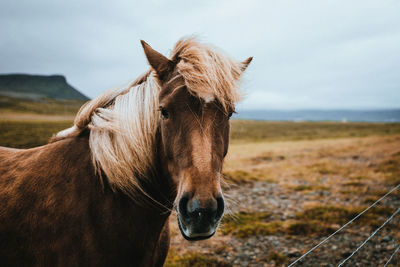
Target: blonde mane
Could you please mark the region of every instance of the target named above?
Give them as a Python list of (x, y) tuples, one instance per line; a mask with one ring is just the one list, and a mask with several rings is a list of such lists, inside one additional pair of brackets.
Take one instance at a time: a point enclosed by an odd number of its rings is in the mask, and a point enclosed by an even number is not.
[(204, 99), (217, 99), (222, 105), (225, 111), (229, 108), (233, 110), (235, 104), (240, 100), (240, 96), (238, 88), (239, 78), (243, 71), (243, 65), (227, 56), (222, 52), (215, 48), (198, 42), (195, 38), (186, 38), (177, 42), (172, 52), (172, 59), (179, 62), (177, 66), (179, 72), (183, 77), (187, 87), (190, 92)]
[[(134, 198), (136, 190), (144, 191), (140, 186), (140, 179), (145, 179), (154, 169), (156, 138), (160, 117), (158, 113), (160, 86), (154, 71), (150, 70), (138, 78), (127, 87), (107, 92), (85, 104), (76, 115), (74, 126), (58, 133), (51, 141), (55, 141), (69, 137), (77, 136), (88, 128), (90, 132), (89, 142), (93, 161), (96, 171), (100, 174), (104, 173), (109, 183), (114, 190), (118, 189)], [(193, 38), (179, 40), (171, 54), (171, 59), (177, 62), (177, 70), (183, 77), (189, 91), (199, 97), (207, 99), (217, 99), (222, 105), (225, 111), (229, 108), (233, 109), (235, 103), (239, 100), (238, 81), (241, 73), (242, 63), (237, 62), (211, 47), (200, 43)]]

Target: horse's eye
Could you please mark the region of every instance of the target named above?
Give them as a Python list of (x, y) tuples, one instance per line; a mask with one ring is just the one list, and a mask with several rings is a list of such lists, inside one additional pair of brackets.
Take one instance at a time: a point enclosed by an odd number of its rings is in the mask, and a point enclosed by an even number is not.
[(168, 111), (164, 108), (161, 108), (160, 111), (161, 111), (161, 115), (163, 119), (168, 119), (169, 117)]

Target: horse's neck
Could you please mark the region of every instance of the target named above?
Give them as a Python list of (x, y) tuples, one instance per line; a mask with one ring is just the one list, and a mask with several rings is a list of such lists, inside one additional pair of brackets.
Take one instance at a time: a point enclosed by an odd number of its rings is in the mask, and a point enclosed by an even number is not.
[[(162, 225), (167, 218), (172, 208), (171, 193), (171, 186), (168, 179), (163, 176), (163, 172), (157, 172), (151, 177), (145, 180), (150, 182), (144, 188), (148, 195), (152, 197), (156, 202), (138, 192), (138, 199), (132, 199), (121, 191), (112, 189), (108, 182), (107, 177), (103, 174), (96, 173), (91, 156), (90, 147), (88, 138), (89, 133), (82, 136), (68, 138), (48, 145), (55, 146), (51, 150), (56, 160), (53, 165), (58, 166), (61, 178), (67, 172), (77, 178), (74, 179), (82, 179), (83, 175), (87, 181), (90, 182), (92, 188), (85, 190), (96, 191), (95, 195), (100, 198), (96, 201), (100, 203), (104, 201), (106, 203), (110, 201), (114, 202), (115, 207), (123, 207), (122, 213), (140, 214), (143, 218), (150, 217), (159, 220)], [(134, 224), (146, 225), (136, 218)]]
[[(149, 196), (139, 196), (145, 199), (146, 205), (151, 206), (165, 213), (169, 214), (173, 207), (173, 203), (175, 199), (176, 195), (176, 186), (169, 175), (167, 167), (165, 163), (166, 162), (162, 152), (163, 151), (162, 146), (158, 141), (156, 150), (157, 152), (153, 166), (153, 173), (146, 179), (146, 183), (142, 184), (145, 191)], [(156, 139), (159, 140), (159, 138)]]
[[(96, 173), (91, 156), (89, 141), (89, 133), (87, 132), (80, 136), (68, 138), (46, 145), (43, 149), (55, 159), (54, 166), (58, 168), (62, 177), (62, 172), (67, 171), (77, 176), (85, 175), (90, 176), (93, 183), (101, 185), (103, 190), (109, 192), (113, 191), (104, 173), (100, 174)], [(156, 214), (169, 214), (172, 208), (176, 193), (175, 186), (168, 174), (168, 171), (164, 163), (165, 161), (163, 157), (161, 142), (157, 141), (157, 149), (158, 153), (155, 158), (153, 171), (149, 176), (144, 178), (141, 182), (142, 187), (147, 194), (138, 191), (136, 197), (133, 197), (132, 205), (136, 207), (139, 213), (148, 212)], [(123, 193), (117, 189), (112, 193), (123, 196)], [(157, 140), (160, 140), (158, 133)]]

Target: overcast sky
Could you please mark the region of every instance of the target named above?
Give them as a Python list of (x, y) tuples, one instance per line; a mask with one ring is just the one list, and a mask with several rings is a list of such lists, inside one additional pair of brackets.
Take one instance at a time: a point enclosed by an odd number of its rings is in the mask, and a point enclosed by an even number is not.
[(53, 0), (0, 0), (0, 73), (64, 74), (69, 83), (90, 97), (94, 97), (107, 89), (121, 85), (135, 78), (148, 68), (139, 40), (143, 39), (160, 52), (168, 54), (177, 40), (184, 36), (196, 34), (204, 41), (218, 46), (235, 59), (242, 60), (250, 56), (255, 56), (244, 77), (242, 85), (246, 96), (239, 108), (246, 109), (347, 109), (400, 108), (400, 1), (396, 0), (308, 1), (267, 1), (263, 0), (245, 1), (183, 1), (115, 0), (111, 1)]

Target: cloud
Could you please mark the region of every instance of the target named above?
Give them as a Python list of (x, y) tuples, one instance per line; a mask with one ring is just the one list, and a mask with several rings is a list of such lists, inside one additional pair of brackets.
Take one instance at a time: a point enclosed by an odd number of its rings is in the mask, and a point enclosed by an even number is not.
[(0, 3), (0, 73), (23, 72), (46, 74), (60, 73), (66, 75), (70, 83), (93, 98), (106, 89), (123, 84), (136, 77), (148, 68), (139, 41), (144, 39), (160, 52), (168, 54), (177, 40), (186, 35), (197, 34), (205, 41), (220, 47), (239, 61), (254, 55), (254, 60), (247, 71), (243, 84), (248, 98), (239, 106), (243, 109), (260, 108), (290, 109), (295, 108), (400, 108), (400, 30), (400, 1), (317, 1), (263, 1), (259, 0), (241, 1), (140, 1), (117, 0), (112, 3), (105, 1), (61, 1), (41, 0), (33, 1), (23, 0), (17, 1), (5, 0)]

